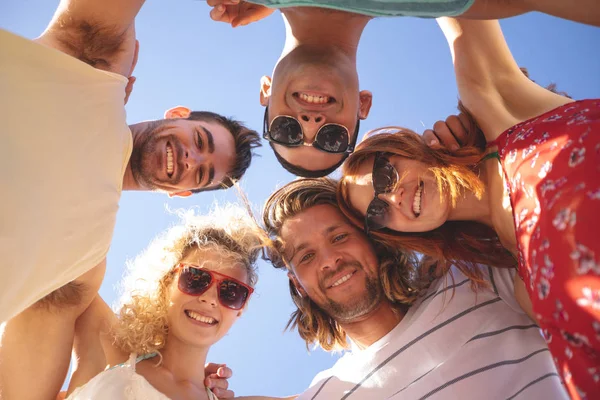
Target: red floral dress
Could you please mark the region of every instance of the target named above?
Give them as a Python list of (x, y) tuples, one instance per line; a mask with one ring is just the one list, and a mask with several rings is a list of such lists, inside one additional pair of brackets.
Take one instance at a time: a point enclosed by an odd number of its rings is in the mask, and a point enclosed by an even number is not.
[(600, 98), (570, 103), (508, 129), (492, 145), (496, 145), (509, 186), (519, 254), (519, 272), (528, 290), (534, 310), (554, 359), (573, 399), (600, 399)]

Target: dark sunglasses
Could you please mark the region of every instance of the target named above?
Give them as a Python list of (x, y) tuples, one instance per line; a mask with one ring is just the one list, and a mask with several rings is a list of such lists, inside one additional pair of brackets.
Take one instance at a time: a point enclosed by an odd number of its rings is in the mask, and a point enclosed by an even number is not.
[(365, 217), (365, 230), (368, 235), (370, 231), (380, 230), (385, 228), (389, 208), (389, 204), (377, 197), (381, 194), (391, 193), (395, 188), (399, 180), (399, 176), (398, 172), (390, 162), (388, 157), (383, 152), (377, 152), (375, 155), (372, 174), (372, 182), (375, 194), (367, 209)]
[(226, 275), (217, 272), (204, 269), (194, 265), (181, 263), (177, 268), (180, 270), (178, 285), (179, 290), (185, 294), (192, 296), (199, 296), (206, 292), (215, 282), (217, 286), (218, 299), (221, 305), (227, 308), (235, 310), (239, 310), (243, 308), (254, 289), (246, 284)]
[[(269, 125), (268, 116), (268, 107), (265, 107), (263, 130), (263, 138), (270, 142), (289, 147), (298, 147), (306, 145), (304, 141), (304, 135), (302, 126), (298, 119), (290, 116), (281, 115), (274, 118)], [(328, 153), (339, 154), (349, 154), (353, 152), (358, 135), (360, 123), (358, 118), (357, 120), (354, 137), (350, 144), (349, 130), (343, 125), (331, 123), (322, 125), (319, 129), (311, 146)]]

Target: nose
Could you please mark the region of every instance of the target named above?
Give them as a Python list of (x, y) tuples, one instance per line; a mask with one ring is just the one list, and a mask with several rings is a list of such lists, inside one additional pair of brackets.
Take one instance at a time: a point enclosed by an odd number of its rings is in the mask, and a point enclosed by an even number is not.
[(343, 258), (338, 250), (330, 246), (325, 246), (329, 248), (321, 250), (321, 270), (332, 269), (336, 269), (338, 265), (342, 262)]
[(305, 138), (305, 143), (310, 145), (314, 141), (316, 134), (318, 130), (325, 122), (325, 117), (322, 113), (308, 112), (300, 112), (299, 117), (300, 123), (302, 124)]
[(206, 155), (201, 153), (196, 150), (186, 150), (185, 153), (184, 164), (186, 170), (194, 170), (198, 168), (202, 164), (206, 161)]
[(205, 303), (213, 307), (216, 307), (218, 303), (218, 298), (217, 285), (213, 284), (207, 291), (200, 296), (198, 297), (198, 301), (202, 303)]
[(402, 204), (404, 189), (405, 188), (399, 187), (394, 191), (392, 192), (379, 195), (379, 197), (383, 199), (385, 201), (392, 206), (396, 207), (400, 207), (401, 203)]

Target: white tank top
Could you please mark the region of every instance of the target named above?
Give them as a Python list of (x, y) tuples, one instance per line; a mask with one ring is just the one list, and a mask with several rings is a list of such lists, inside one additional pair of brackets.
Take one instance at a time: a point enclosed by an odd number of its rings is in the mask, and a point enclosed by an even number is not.
[[(141, 361), (145, 357), (136, 357), (136, 353), (131, 353), (129, 360), (125, 363), (114, 367), (99, 374), (92, 379), (85, 385), (76, 389), (66, 400), (169, 400), (169, 398), (155, 388), (142, 376), (135, 371), (137, 362)], [(207, 387), (206, 389), (209, 400), (219, 400)]]
[(0, 29), (0, 186), (2, 191), (0, 203), (0, 322), (8, 319), (52, 291), (75, 279), (101, 262), (107, 254), (112, 236), (125, 171), (132, 147), (131, 131), (126, 123), (124, 100), (127, 79), (120, 75), (96, 69), (70, 56)]

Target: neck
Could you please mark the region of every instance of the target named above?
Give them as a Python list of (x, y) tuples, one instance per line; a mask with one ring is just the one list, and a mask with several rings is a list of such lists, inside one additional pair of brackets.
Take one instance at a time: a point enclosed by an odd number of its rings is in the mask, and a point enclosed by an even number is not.
[(379, 307), (367, 315), (362, 317), (357, 321), (339, 323), (342, 328), (356, 345), (361, 349), (367, 348), (387, 334), (397, 326), (404, 316), (404, 312), (394, 309), (389, 302), (386, 300), (381, 303)]
[(487, 186), (480, 200), (471, 191), (467, 191), (464, 195), (457, 200), (457, 204), (451, 211), (448, 220), (461, 221), (473, 221), (481, 223), (493, 228), (491, 217), (488, 195)]
[(205, 372), (204, 373), (206, 359), (209, 347), (194, 347), (179, 340), (171, 335), (169, 336), (165, 347), (161, 350), (162, 358), (161, 368), (165, 369), (171, 373), (175, 381), (186, 381), (191, 383), (200, 388), (205, 388), (204, 384)]
[(333, 48), (344, 53), (356, 62), (356, 54), (360, 38), (365, 27), (371, 17), (356, 14), (313, 7), (290, 7), (281, 10), (286, 28), (286, 42), (280, 59), (299, 47), (307, 47), (323, 49)]
[[(122, 190), (147, 190), (141, 186), (135, 179), (132, 172), (131, 167), (131, 156), (128, 162), (126, 168), (123, 178), (123, 183)], [(141, 139), (144, 134), (144, 127), (148, 124), (143, 122), (135, 124), (129, 126), (132, 136), (133, 149), (137, 148), (136, 147), (136, 143), (139, 143)]]

